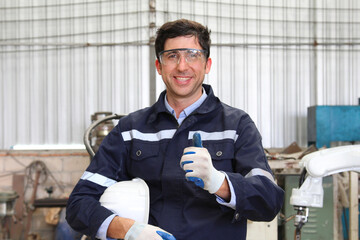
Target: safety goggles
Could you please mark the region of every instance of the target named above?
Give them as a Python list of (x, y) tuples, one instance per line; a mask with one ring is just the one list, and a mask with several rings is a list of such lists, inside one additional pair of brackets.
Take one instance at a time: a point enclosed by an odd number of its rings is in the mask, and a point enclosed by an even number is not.
[(189, 48), (182, 48), (178, 49), (173, 49), (161, 51), (159, 54), (160, 63), (164, 65), (175, 65), (179, 64), (181, 57), (182, 56), (183, 56), (188, 64), (194, 64), (198, 63), (205, 62), (206, 58), (206, 56), (205, 56), (207, 52), (206, 50), (195, 49)]

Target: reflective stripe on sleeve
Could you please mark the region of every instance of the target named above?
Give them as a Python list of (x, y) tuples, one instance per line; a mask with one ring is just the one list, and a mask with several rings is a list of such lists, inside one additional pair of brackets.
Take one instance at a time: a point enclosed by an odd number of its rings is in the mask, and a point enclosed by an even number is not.
[(116, 181), (101, 175), (97, 173), (93, 173), (86, 171), (85, 171), (81, 177), (82, 180), (87, 180), (99, 185), (103, 186), (104, 187), (108, 187), (116, 183)]
[(189, 132), (188, 139), (192, 139), (195, 132), (196, 134), (196, 132), (200, 133), (202, 141), (203, 140), (219, 140), (230, 139), (234, 140), (235, 143), (237, 141), (238, 135), (235, 130), (224, 130), (226, 131), (217, 132), (213, 132), (195, 131), (191, 131)]
[(133, 129), (132, 130), (124, 132), (122, 132), (122, 136), (124, 140), (125, 141), (129, 141), (133, 139), (141, 139), (141, 140), (154, 142), (159, 141), (163, 139), (171, 139), (175, 133), (176, 131), (176, 129), (163, 130), (156, 133), (143, 133), (137, 130)]
[(271, 173), (269, 173), (269, 172), (259, 168), (255, 168), (251, 170), (245, 177), (246, 178), (254, 176), (264, 176), (268, 178), (270, 180), (275, 184), (276, 184), (276, 183)]

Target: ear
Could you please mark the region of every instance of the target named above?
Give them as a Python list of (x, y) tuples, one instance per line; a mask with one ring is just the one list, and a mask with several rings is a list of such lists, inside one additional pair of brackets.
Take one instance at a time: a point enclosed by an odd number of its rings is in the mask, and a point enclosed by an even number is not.
[(209, 57), (207, 60), (205, 67), (205, 72), (207, 75), (210, 71), (212, 63), (212, 59)]
[(155, 64), (157, 71), (159, 75), (162, 75), (161, 70), (161, 63), (157, 60), (159, 59), (156, 59)]

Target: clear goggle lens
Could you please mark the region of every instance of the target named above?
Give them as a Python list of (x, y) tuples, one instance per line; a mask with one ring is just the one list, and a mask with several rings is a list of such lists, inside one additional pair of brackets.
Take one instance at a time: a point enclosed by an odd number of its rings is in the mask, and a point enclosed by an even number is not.
[(177, 64), (179, 64), (182, 55), (184, 57), (187, 63), (192, 64), (203, 62), (204, 62), (206, 57), (205, 58), (206, 51), (204, 50), (194, 49), (188, 48), (185, 48), (181, 49), (176, 49), (166, 50), (159, 53), (160, 58), (160, 62), (164, 65)]

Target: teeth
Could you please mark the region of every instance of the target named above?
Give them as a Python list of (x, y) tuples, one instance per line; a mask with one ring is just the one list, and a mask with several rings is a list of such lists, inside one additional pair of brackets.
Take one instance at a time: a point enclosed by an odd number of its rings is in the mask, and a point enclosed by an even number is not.
[(185, 81), (191, 78), (187, 78), (177, 77), (177, 80), (181, 81)]

